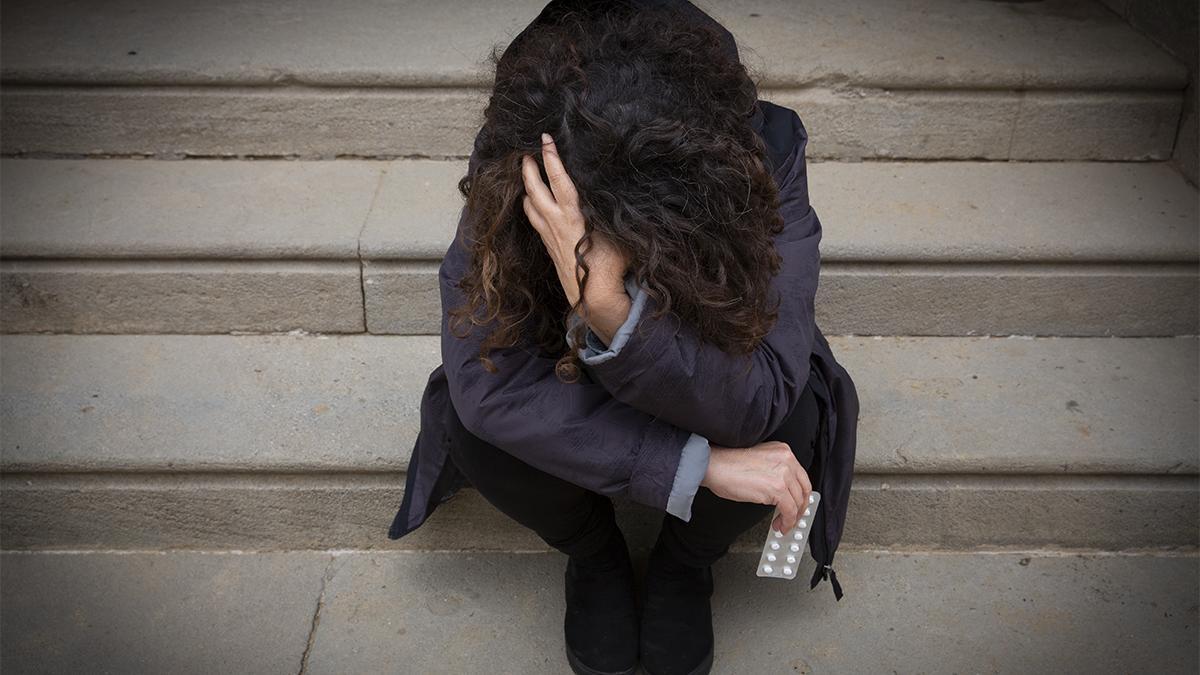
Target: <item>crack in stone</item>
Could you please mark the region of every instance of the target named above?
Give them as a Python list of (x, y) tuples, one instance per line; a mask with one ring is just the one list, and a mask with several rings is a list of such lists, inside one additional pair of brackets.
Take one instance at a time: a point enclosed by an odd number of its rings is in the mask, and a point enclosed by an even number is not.
[(336, 554), (331, 554), (329, 561), (321, 576), (321, 586), (317, 600), (300, 666), (299, 675), (304, 675), (307, 671), (309, 658), (315, 639), (325, 599), (325, 595), (328, 582), (335, 572), (334, 567), (337, 558)]
[(360, 294), (362, 310), (362, 329), (364, 333), (369, 332), (369, 328), (367, 312), (367, 294), (365, 286), (366, 264), (362, 254), (362, 239), (368, 225), (383, 185), (387, 175), (386, 167), (379, 172), (378, 180), (362, 224), (356, 238), (356, 251), (359, 264), (360, 284)]

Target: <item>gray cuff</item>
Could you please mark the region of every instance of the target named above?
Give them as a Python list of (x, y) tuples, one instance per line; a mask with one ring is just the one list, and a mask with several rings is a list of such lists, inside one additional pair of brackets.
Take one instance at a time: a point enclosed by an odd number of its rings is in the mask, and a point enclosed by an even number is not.
[[(644, 309), (648, 297), (644, 289), (637, 286), (632, 274), (627, 274), (624, 280), (625, 290), (632, 299), (632, 305), (627, 318), (618, 329), (610, 345), (606, 345), (589, 327), (585, 335), (585, 346), (578, 350), (579, 358), (587, 365), (599, 364), (617, 356), (629, 338), (638, 322)], [(571, 327), (580, 320), (578, 316), (572, 315), (571, 320)], [(571, 345), (568, 337), (568, 347)]]
[(670, 513), (686, 522), (690, 521), (692, 503), (707, 470), (711, 448), (707, 439), (693, 432), (684, 446), (679, 464), (666, 509)]

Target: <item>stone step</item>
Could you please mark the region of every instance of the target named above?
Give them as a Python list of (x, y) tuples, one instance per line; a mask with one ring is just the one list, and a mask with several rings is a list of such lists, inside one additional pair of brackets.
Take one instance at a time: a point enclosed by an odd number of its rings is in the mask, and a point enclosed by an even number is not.
[[(540, 541), (492, 508), (472, 489), (443, 504), (421, 529), (393, 543), (385, 535), (403, 493), (405, 467), (417, 432), (419, 398), (429, 373), (440, 361), (438, 338), (431, 336), (6, 335), (0, 338), (0, 427), (5, 429), (0, 467), (0, 537), (8, 548), (476, 548), (494, 550), (537, 547)], [(856, 382), (862, 407), (854, 489), (845, 537), (856, 545), (968, 549), (980, 545), (1122, 548), (1196, 545), (1198, 480), (1198, 338), (874, 338), (833, 336), (830, 345)], [(620, 518), (635, 532), (652, 526), (662, 514), (620, 499)], [(755, 534), (738, 544), (753, 551)]]
[[(466, 156), (491, 87), (484, 61), (494, 44), (504, 45), (542, 9), (542, 0), (496, 0), (463, 12), (454, 4), (365, 0), (356, 3), (260, 2), (202, 10), (175, 1), (132, 3), (136, 11), (114, 12), (102, 5), (10, 2), (2, 36), (3, 153), (223, 156)], [(812, 133), (811, 155), (828, 158), (1017, 159), (1165, 159), (1171, 156), (1187, 69), (1099, 3), (1083, 0), (1036, 3), (965, 3), (948, 0), (894, 3), (865, 0), (837, 3), (772, 0), (747, 7), (739, 3), (699, 3), (734, 34), (763, 98), (797, 109)]]
[[(436, 334), (441, 311), (436, 279), (438, 263), (450, 243), (463, 201), (455, 186), (467, 167), (462, 160), (234, 161), (50, 160), (1, 159), (0, 302), (5, 332), (188, 333), (303, 331), (333, 333)], [(812, 162), (809, 189), (823, 224), (821, 285), (817, 298), (817, 320), (827, 334), (940, 335), (1175, 335), (1200, 333), (1200, 228), (1196, 190), (1166, 163)]]
[[(0, 555), (0, 592), (6, 609), (0, 620), (5, 637), (0, 655), (11, 672), (42, 672), (491, 673), (568, 673), (562, 632), (564, 555), (560, 553), (390, 552), (352, 550), (327, 552), (7, 553)], [(826, 584), (808, 589), (811, 559), (804, 560), (801, 577), (790, 582), (754, 576), (757, 553), (730, 553), (713, 566), (714, 673), (915, 672), (1128, 672), (1189, 673), (1197, 671), (1197, 559), (1195, 555), (1117, 555), (1047, 551), (979, 552), (897, 552), (841, 550), (834, 562), (846, 594), (837, 602)], [(638, 589), (644, 584), (645, 552), (633, 552)]]

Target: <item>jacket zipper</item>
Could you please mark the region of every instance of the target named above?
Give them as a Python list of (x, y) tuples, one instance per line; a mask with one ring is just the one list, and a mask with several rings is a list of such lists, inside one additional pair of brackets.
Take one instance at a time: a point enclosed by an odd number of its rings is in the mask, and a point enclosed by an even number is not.
[[(818, 438), (822, 457), (820, 482), (822, 486), (822, 497), (826, 496), (824, 488), (830, 473), (830, 461), (832, 457), (832, 439), (829, 433), (829, 421), (833, 414), (832, 395), (822, 374), (817, 366), (810, 366), (810, 377), (816, 377), (820, 385), (818, 403), (820, 408)], [(814, 588), (821, 579), (830, 581), (836, 600), (840, 600), (844, 593), (831, 563), (833, 553), (832, 541), (830, 535), (830, 519), (829, 512), (827, 508), (822, 522), (824, 526), (822, 534), (827, 560), (817, 561), (818, 565), (810, 582), (810, 588)]]

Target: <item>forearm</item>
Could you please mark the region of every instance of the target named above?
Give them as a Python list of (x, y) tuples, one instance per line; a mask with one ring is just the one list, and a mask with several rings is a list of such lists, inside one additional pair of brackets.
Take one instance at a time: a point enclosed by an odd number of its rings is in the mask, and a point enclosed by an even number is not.
[(591, 329), (585, 333), (585, 343), (577, 352), (593, 380), (603, 386), (617, 399), (700, 435), (718, 444), (735, 448), (754, 444), (780, 423), (807, 382), (809, 350), (809, 321), (775, 333), (752, 355), (732, 356), (696, 336), (691, 328), (668, 317), (648, 319), (649, 297), (627, 277), (627, 291), (634, 296), (629, 314), (606, 345)]
[[(693, 326), (683, 323), (675, 312), (664, 311), (645, 289), (631, 283), (625, 290), (633, 302), (626, 321), (611, 333), (612, 322), (620, 318), (621, 312), (600, 310), (599, 330), (588, 331), (586, 344), (576, 346), (593, 379), (617, 399), (662, 419), (700, 434), (722, 446), (745, 447), (761, 440), (785, 420), (807, 383), (816, 332), (814, 305), (820, 266), (821, 222), (809, 201), (805, 160), (807, 133), (795, 112), (790, 113), (795, 143), (789, 154), (778, 163), (772, 175), (779, 186), (780, 212), (786, 226), (773, 240), (783, 264), (771, 284), (771, 300), (779, 299), (779, 314), (775, 326), (751, 354), (730, 354), (703, 338)], [(598, 344), (602, 333), (606, 344)]]

